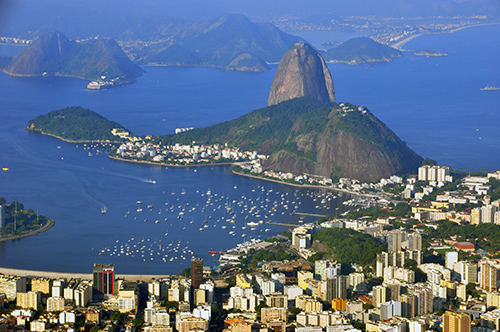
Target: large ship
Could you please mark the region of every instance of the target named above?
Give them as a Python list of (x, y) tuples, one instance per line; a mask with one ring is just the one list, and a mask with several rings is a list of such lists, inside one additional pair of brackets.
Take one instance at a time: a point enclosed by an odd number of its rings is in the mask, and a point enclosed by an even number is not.
[(485, 87), (480, 89), (482, 91), (493, 91), (500, 90), (500, 87), (490, 86), (489, 85)]
[(87, 85), (87, 89), (92, 90), (99, 90), (112, 88), (114, 85), (114, 83), (112, 82), (104, 82), (92, 81)]

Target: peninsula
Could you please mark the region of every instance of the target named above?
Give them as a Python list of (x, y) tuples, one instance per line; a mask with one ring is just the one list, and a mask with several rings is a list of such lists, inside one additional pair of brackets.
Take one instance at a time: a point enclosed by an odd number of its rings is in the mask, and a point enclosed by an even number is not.
[(322, 54), (326, 61), (337, 62), (353, 65), (355, 65), (376, 62), (391, 62), (393, 58), (402, 57), (402, 53), (398, 50), (389, 46), (377, 42), (367, 37), (361, 37), (357, 38), (354, 38), (347, 41), (334, 48), (326, 50)]
[(3, 61), (2, 71), (11, 76), (57, 76), (74, 77), (108, 84), (108, 87), (133, 83), (137, 77), (142, 74), (142, 69), (131, 61), (116, 42), (112, 38), (93, 39), (82, 42), (70, 41), (62, 32), (51, 32), (37, 38), (20, 54), (7, 64)]
[(6, 200), (2, 197), (0, 197), (0, 242), (12, 240), (37, 234), (45, 231), (52, 227), (55, 223), (55, 221), (42, 216), (30, 209), (25, 209), (23, 204), (18, 202), (14, 202), (7, 204)]
[(75, 143), (82, 142), (98, 141), (119, 143), (121, 142), (138, 140), (135, 136), (118, 123), (111, 121), (92, 111), (78, 106), (76, 107), (69, 107), (59, 110), (53, 111), (30, 120), (26, 129), (32, 132), (39, 132), (43, 134), (53, 136), (66, 141)]

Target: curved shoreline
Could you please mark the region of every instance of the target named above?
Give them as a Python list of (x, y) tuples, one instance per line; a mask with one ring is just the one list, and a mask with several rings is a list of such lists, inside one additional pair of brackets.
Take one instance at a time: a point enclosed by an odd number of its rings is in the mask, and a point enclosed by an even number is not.
[(401, 48), (405, 45), (405, 44), (414, 39), (425, 35), (444, 34), (457, 32), (458, 31), (469, 28), (483, 26), (496, 25), (500, 24), (500, 22), (497, 22), (493, 23), (484, 23), (469, 25), (453, 29), (446, 31), (439, 32), (425, 33), (416, 34), (405, 38), (402, 40), (398, 41), (390, 46), (401, 51), (406, 51)]
[(76, 140), (66, 139), (56, 135), (44, 132), (38, 129), (34, 129), (26, 127), (25, 130), (26, 130), (33, 133), (38, 133), (46, 136), (50, 136), (69, 143), (105, 143), (120, 144), (124, 142), (118, 141), (98, 140)]
[(44, 226), (38, 229), (29, 232), (24, 234), (7, 236), (8, 237), (0, 237), (0, 242), (4, 242), (6, 241), (13, 240), (30, 236), (38, 234), (46, 231), (55, 225), (55, 221), (51, 220), (49, 220), (49, 222)]
[(108, 154), (109, 158), (114, 160), (135, 163), (151, 165), (159, 166), (163, 167), (169, 167), (186, 168), (204, 166), (221, 166), (238, 165), (243, 163), (245, 162), (231, 162), (217, 163), (195, 164), (180, 165), (164, 163), (147, 161), (128, 159), (112, 156)]
[(232, 173), (236, 175), (244, 176), (256, 179), (268, 181), (282, 184), (296, 187), (301, 188), (319, 189), (323, 189), (335, 191), (347, 194), (375, 198), (379, 198), (379, 196), (371, 194), (367, 194), (349, 191), (349, 190), (339, 188), (323, 186), (319, 185), (308, 185), (296, 184), (269, 178), (252, 175), (239, 172), (232, 170)]

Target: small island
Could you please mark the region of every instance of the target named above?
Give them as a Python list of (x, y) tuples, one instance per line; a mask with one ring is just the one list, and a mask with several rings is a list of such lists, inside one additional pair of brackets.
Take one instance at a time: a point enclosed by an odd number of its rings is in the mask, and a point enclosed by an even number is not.
[(138, 139), (132, 133), (117, 123), (109, 120), (90, 110), (78, 106), (76, 107), (69, 107), (59, 110), (53, 111), (30, 120), (26, 129), (32, 132), (37, 132), (56, 137), (62, 140), (74, 143), (87, 142), (102, 142), (121, 143), (127, 141), (133, 141)]
[(324, 57), (325, 61), (345, 63), (345, 64), (354, 65), (377, 62), (391, 62), (393, 58), (402, 57), (402, 53), (398, 50), (386, 45), (377, 42), (367, 37), (360, 37), (358, 38), (354, 38), (347, 41), (334, 48), (322, 52), (322, 56)]
[(439, 51), (427, 50), (420, 50), (422, 51), (418, 51), (414, 52), (414, 55), (418, 56), (435, 57), (445, 57), (450, 56), (446, 53), (438, 52)]
[(55, 221), (42, 216), (30, 209), (26, 209), (22, 203), (14, 202), (7, 204), (6, 200), (0, 196), (0, 242), (33, 235), (46, 231), (55, 224)]

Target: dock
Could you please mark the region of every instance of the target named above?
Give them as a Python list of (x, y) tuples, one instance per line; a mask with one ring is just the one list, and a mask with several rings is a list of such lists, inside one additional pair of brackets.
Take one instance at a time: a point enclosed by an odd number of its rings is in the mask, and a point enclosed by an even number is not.
[(273, 222), (269, 221), (265, 223), (271, 225), (285, 226), (292, 227), (296, 227), (300, 226), (299, 224), (295, 224), (281, 223)]
[(315, 214), (311, 213), (307, 213), (297, 212), (295, 211), (290, 214), (291, 216), (293, 215), (310, 216), (321, 218), (322, 217), (327, 217), (327, 215)]

